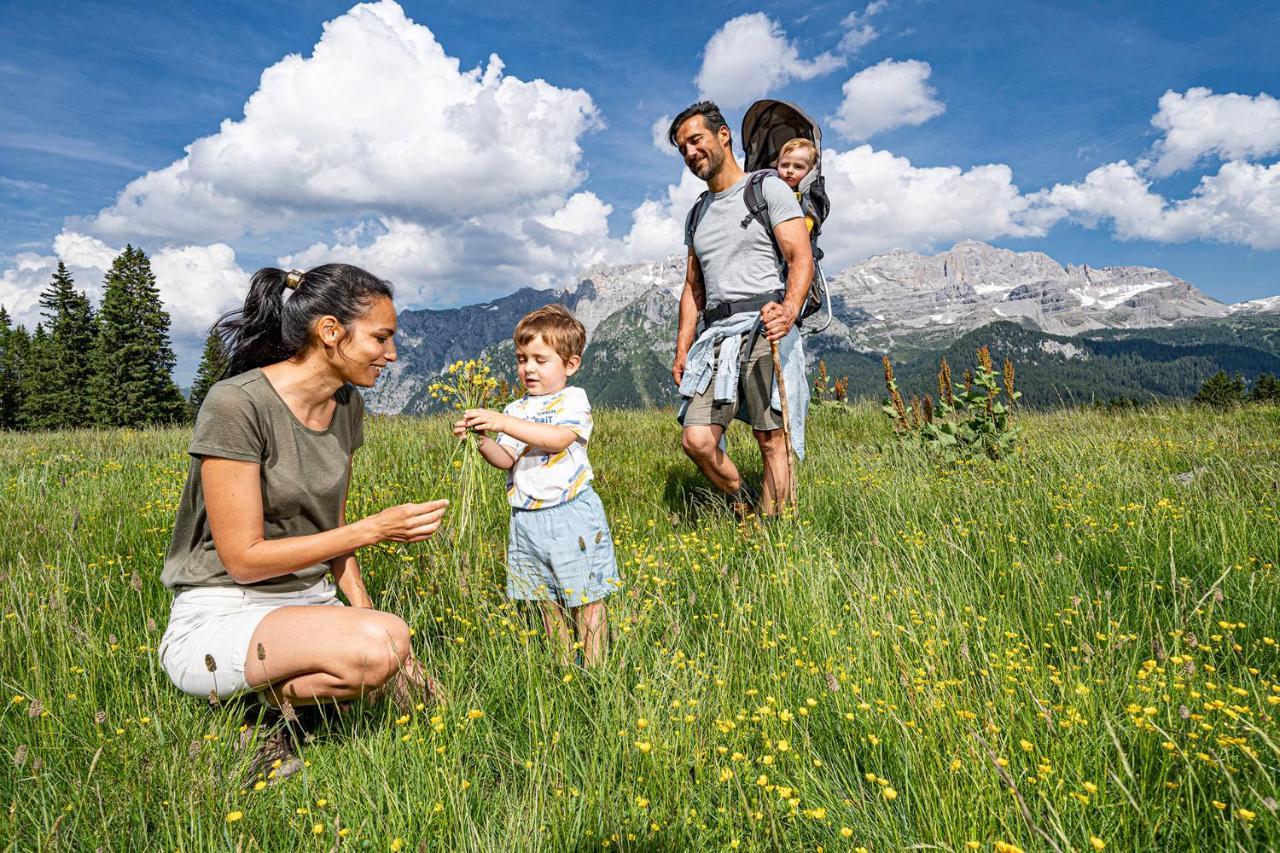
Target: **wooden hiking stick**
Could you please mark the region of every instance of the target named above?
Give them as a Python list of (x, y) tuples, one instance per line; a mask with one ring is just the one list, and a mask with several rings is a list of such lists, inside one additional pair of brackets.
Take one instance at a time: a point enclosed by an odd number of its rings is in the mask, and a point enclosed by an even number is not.
[(785, 385), (783, 381), (779, 353), (778, 343), (770, 339), (770, 344), (775, 382), (779, 391), (784, 437), (787, 449), (787, 478), (789, 493), (789, 505), (796, 508), (798, 496), (798, 486), (793, 459), (793, 450), (790, 433), (789, 409)]

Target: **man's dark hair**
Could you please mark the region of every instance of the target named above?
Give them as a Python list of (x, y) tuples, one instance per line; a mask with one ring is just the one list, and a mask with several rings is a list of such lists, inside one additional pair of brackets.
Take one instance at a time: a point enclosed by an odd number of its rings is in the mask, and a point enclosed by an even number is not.
[(691, 105), (682, 111), (671, 123), (668, 134), (668, 140), (673, 147), (677, 147), (676, 135), (679, 128), (683, 123), (694, 116), (699, 115), (703, 116), (708, 130), (714, 134), (718, 134), (719, 129), (728, 126), (718, 106), (713, 101), (701, 101)]

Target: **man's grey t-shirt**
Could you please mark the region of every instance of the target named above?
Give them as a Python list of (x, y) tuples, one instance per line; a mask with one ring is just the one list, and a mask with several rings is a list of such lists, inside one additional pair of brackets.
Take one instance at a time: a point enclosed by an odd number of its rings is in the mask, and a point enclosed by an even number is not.
[[(192, 587), (237, 586), (217, 556), (207, 517), (201, 479), (201, 461), (205, 456), (257, 463), (260, 467), (264, 536), (267, 540), (318, 533), (341, 526), (340, 510), (346, 490), (351, 455), (363, 442), (363, 398), (350, 384), (335, 392), (336, 408), (329, 428), (321, 431), (308, 428), (297, 419), (260, 369), (254, 369), (212, 385), (198, 413), (193, 438), (188, 451), (192, 457), (162, 575), (164, 585), (176, 591)], [(326, 574), (329, 565), (322, 563), (250, 585), (255, 591), (290, 592), (306, 589)]]
[[(743, 197), (750, 173), (726, 190), (714, 194), (694, 234), (692, 247), (701, 267), (708, 307), (727, 301), (737, 301), (762, 296), (785, 289), (770, 236), (761, 223), (753, 217), (744, 229), (741, 224), (748, 213)], [(785, 221), (802, 217), (803, 213), (794, 193), (780, 178), (771, 175), (764, 178), (761, 189), (768, 206), (769, 220), (775, 226)]]

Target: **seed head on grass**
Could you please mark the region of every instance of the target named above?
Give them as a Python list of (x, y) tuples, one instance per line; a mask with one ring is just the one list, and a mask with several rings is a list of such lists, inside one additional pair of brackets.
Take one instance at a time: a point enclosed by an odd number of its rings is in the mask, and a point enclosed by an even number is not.
[(907, 432), (911, 428), (908, 418), (906, 406), (896, 384), (892, 366), (888, 356), (882, 356), (885, 383), (891, 403), (896, 412), (895, 429), (901, 432)]

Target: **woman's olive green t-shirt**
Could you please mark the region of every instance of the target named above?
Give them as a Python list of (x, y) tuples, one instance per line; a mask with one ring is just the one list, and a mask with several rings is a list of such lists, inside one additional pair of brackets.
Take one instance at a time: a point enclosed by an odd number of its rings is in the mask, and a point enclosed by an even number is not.
[[(188, 451), (192, 457), (162, 575), (163, 584), (177, 592), (191, 587), (237, 586), (218, 557), (207, 517), (201, 481), (201, 460), (210, 457), (257, 463), (260, 467), (264, 538), (270, 540), (312, 534), (336, 528), (341, 525), (340, 511), (347, 486), (351, 454), (363, 443), (363, 399), (350, 384), (335, 392), (336, 407), (330, 426), (324, 430), (312, 430), (299, 421), (259, 368), (216, 383), (210, 388), (197, 417), (193, 438)], [(324, 576), (329, 566), (324, 563), (248, 585), (257, 590), (287, 592), (305, 589)]]

